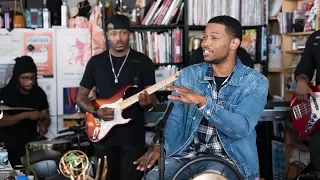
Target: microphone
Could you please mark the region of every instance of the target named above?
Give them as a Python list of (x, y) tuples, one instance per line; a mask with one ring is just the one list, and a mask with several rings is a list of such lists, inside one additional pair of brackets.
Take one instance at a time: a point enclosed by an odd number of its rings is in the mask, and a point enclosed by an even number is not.
[(152, 141), (152, 143), (151, 145), (157, 144), (155, 143), (159, 140), (160, 136), (164, 129), (166, 125), (166, 121), (167, 121), (170, 114), (174, 106), (174, 104), (172, 101), (167, 108), (164, 115), (162, 119), (155, 129), (156, 133)]

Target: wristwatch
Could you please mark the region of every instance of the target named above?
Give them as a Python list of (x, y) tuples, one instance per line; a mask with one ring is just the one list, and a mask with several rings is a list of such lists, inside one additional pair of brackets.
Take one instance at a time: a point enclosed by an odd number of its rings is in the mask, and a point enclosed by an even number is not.
[(95, 118), (98, 118), (98, 113), (97, 112), (99, 108), (94, 108), (93, 111), (93, 113), (92, 113)]

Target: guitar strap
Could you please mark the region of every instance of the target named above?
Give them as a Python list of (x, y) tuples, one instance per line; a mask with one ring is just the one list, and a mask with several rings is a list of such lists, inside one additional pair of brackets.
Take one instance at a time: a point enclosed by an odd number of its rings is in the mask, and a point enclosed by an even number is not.
[(139, 67), (140, 63), (140, 60), (136, 58), (133, 55), (132, 62), (132, 76), (133, 80), (132, 78), (133, 87), (138, 88), (141, 83), (140, 80), (141, 74), (140, 65)]

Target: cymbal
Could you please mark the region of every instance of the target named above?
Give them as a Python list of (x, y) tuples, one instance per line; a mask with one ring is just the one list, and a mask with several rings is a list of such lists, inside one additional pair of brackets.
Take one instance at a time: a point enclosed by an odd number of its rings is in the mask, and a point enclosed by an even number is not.
[(21, 107), (11, 107), (4, 105), (0, 105), (0, 110), (3, 111), (18, 110), (23, 111), (34, 110), (36, 109)]
[(85, 113), (80, 112), (76, 112), (78, 113), (70, 114), (61, 115), (59, 116), (65, 119), (84, 119), (85, 117)]

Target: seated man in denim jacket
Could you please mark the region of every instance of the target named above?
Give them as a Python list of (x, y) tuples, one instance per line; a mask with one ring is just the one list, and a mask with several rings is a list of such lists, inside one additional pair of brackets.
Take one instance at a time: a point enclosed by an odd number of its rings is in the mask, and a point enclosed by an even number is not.
[[(228, 16), (219, 16), (211, 19), (208, 23), (205, 30), (202, 45), (203, 53), (205, 62), (187, 67), (181, 71), (175, 84), (167, 89), (174, 92), (169, 96), (170, 102), (174, 102), (174, 106), (168, 119), (165, 130), (165, 149), (166, 153), (165, 174), (165, 180), (171, 180), (173, 175), (185, 164), (189, 161), (195, 158), (203, 155), (208, 156), (217, 156), (226, 160), (239, 170), (244, 179), (254, 180), (259, 178), (259, 169), (255, 127), (267, 101), (268, 87), (268, 82), (267, 78), (253, 69), (242, 64), (240, 60), (236, 55), (237, 49), (241, 43), (242, 37), (242, 28), (240, 22), (233, 18)], [(187, 170), (182, 173), (179, 179), (187, 179), (191, 177), (195, 174), (207, 171), (219, 171), (227, 180), (237, 179), (234, 173), (230, 170), (223, 170), (223, 165), (216, 162), (201, 162), (189, 167)], [(147, 168), (150, 168), (159, 157), (160, 153), (160, 146), (156, 145), (150, 155), (147, 162)], [(147, 180), (159, 180), (159, 175), (158, 168), (156, 167), (147, 173)], [(147, 154), (146, 154), (133, 163), (138, 164), (137, 169), (143, 171), (145, 161)]]

